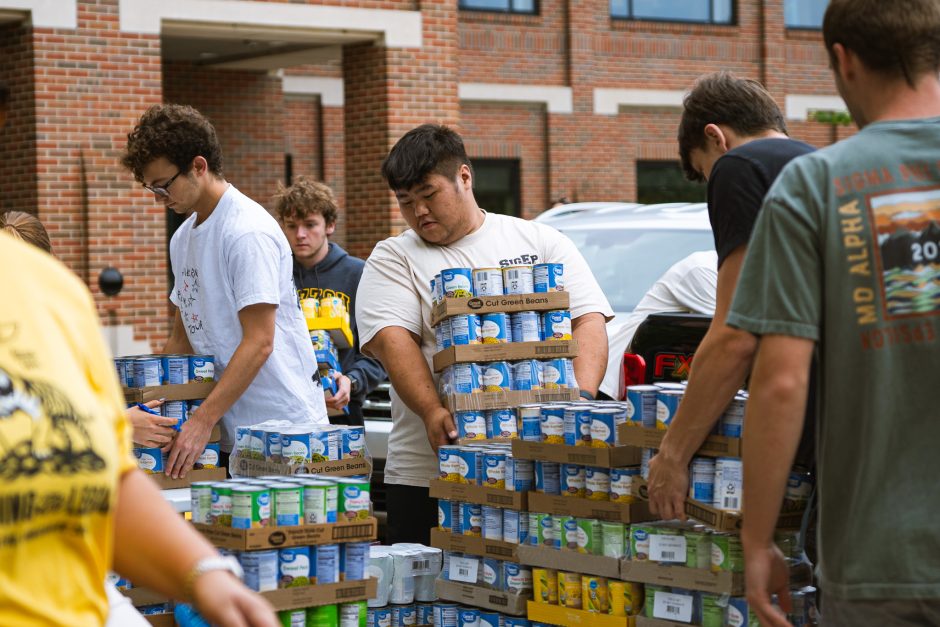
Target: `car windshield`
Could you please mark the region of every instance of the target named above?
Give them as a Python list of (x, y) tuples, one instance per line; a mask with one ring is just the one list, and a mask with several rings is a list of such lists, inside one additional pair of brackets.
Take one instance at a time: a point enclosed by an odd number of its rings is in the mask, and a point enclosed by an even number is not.
[(561, 229), (574, 243), (585, 258), (615, 312), (631, 312), (648, 290), (674, 263), (695, 252), (715, 249), (711, 230), (638, 230), (620, 229), (592, 230), (576, 228), (572, 229)]

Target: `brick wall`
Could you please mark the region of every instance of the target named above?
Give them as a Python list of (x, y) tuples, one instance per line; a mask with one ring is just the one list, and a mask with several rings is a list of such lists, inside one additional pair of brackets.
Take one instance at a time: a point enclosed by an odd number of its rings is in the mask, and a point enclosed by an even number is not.
[(32, 37), (31, 29), (20, 25), (10, 25), (0, 28), (0, 76), (11, 90), (6, 126), (0, 133), (0, 212), (14, 210), (26, 211), (36, 214), (38, 209), (36, 154), (36, 119)]

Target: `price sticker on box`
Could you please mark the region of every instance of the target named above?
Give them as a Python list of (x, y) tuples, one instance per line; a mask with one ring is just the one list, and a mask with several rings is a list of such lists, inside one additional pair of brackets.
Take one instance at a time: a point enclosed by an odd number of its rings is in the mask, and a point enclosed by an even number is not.
[(479, 560), (474, 558), (451, 556), (449, 564), (449, 580), (464, 583), (476, 584), (478, 575), (479, 565)]
[(654, 600), (653, 617), (668, 620), (680, 622), (690, 623), (692, 618), (694, 598), (691, 596), (657, 591), (654, 595)]
[(655, 562), (666, 562), (685, 563), (687, 556), (687, 549), (686, 538), (682, 536), (663, 535), (651, 534), (649, 537), (650, 545), (649, 560)]

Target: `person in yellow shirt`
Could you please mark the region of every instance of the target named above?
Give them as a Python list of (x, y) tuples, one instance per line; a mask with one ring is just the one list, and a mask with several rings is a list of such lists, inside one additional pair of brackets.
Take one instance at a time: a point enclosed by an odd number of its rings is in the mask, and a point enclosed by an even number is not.
[(112, 568), (123, 576), (172, 598), (193, 601), (207, 620), (216, 625), (274, 627), (277, 623), (269, 605), (237, 580), (238, 567), (225, 559), (165, 503), (155, 485), (137, 467), (131, 452), (131, 430), (110, 356), (105, 347), (91, 296), (83, 284), (53, 257), (0, 231), (0, 281), (6, 297), (0, 300), (0, 625), (101, 626), (109, 608), (104, 589), (105, 573)]

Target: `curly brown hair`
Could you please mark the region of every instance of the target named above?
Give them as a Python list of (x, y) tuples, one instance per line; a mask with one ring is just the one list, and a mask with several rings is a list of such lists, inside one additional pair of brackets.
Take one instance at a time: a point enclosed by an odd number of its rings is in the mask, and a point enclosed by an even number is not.
[(287, 187), (279, 182), (274, 198), (277, 217), (282, 223), (288, 219), (293, 218), (302, 220), (312, 213), (320, 214), (327, 226), (336, 223), (338, 212), (336, 197), (330, 187), (322, 183), (300, 175), (291, 186)]
[(46, 252), (51, 253), (52, 249), (50, 238), (45, 228), (39, 220), (32, 214), (20, 211), (8, 211), (0, 215), (0, 230), (37, 247)]
[(215, 129), (208, 119), (189, 105), (166, 104), (151, 106), (144, 114), (132, 132), (128, 134), (128, 142), (121, 160), (122, 165), (132, 172), (137, 182), (143, 182), (143, 170), (155, 160), (164, 157), (183, 172), (188, 171), (194, 158), (200, 155), (206, 159), (210, 171), (220, 178), (224, 172), (221, 147)]

